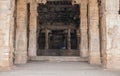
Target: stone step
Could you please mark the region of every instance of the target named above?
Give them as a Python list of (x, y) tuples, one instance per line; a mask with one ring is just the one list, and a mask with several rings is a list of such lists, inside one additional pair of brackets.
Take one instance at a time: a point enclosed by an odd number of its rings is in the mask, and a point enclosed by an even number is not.
[(88, 58), (84, 58), (77, 56), (33, 56), (28, 58), (30, 59), (28, 60), (35, 61), (56, 61), (60, 62), (64, 61), (73, 62), (79, 62), (79, 61), (83, 62), (87, 62), (88, 60)]

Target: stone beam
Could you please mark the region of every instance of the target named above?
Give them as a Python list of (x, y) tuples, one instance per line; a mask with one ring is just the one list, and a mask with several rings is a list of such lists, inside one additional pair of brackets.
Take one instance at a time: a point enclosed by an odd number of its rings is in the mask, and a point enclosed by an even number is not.
[(27, 4), (28, 3), (34, 2), (41, 3), (45, 4), (47, 1), (48, 0), (27, 0)]
[(100, 49), (100, 44), (99, 29), (99, 15), (98, 4), (98, 0), (89, 0), (89, 54), (90, 52), (89, 57), (89, 62), (92, 64), (101, 64)]
[(17, 21), (16, 32), (16, 39), (15, 54), (15, 64), (22, 64), (27, 62), (27, 1), (25, 0), (17, 0), (17, 18), (15, 19), (17, 19), (16, 23)]
[(80, 40), (81, 38), (80, 43), (81, 41), (80, 46), (80, 56), (83, 57), (88, 57), (89, 56), (88, 51), (88, 31), (87, 18), (87, 2), (88, 4), (87, 0), (81, 0), (81, 2), (80, 6), (81, 6), (80, 10), (81, 14), (80, 12), (80, 19), (81, 17), (80, 21), (81, 19), (80, 23), (81, 21), (80, 28), (81, 37)]
[(0, 0), (0, 70), (3, 69), (1, 70), (6, 70), (10, 69), (11, 65), (12, 67), (13, 61), (13, 49), (14, 49), (12, 41), (13, 31), (12, 33), (13, 29), (10, 28), (14, 26), (14, 17), (13, 16), (14, 12), (14, 8), (15, 0)]
[[(44, 4), (48, 1), (46, 0), (27, 0), (27, 3), (30, 3), (32, 1), (36, 1), (38, 3), (43, 3)], [(72, 0), (72, 4), (74, 5), (75, 4), (80, 4), (81, 2), (81, 0)], [(60, 1), (58, 0), (48, 0), (51, 1)], [(60, 0), (63, 1), (65, 0)], [(68, 1), (69, 1), (70, 0), (68, 0)]]

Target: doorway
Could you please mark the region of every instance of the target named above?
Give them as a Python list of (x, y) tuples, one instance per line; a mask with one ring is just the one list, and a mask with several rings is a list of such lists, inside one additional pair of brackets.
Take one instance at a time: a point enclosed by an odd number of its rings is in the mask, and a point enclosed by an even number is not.
[(79, 33), (80, 23), (80, 5), (77, 4), (73, 5), (72, 6), (72, 2), (69, 0), (62, 0), (56, 1), (54, 0), (50, 1), (48, 0), (46, 4), (39, 4), (37, 9), (38, 13), (37, 24), (38, 28), (37, 39), (37, 56), (80, 56), (80, 50), (79, 46), (80, 42), (78, 35), (80, 32)]

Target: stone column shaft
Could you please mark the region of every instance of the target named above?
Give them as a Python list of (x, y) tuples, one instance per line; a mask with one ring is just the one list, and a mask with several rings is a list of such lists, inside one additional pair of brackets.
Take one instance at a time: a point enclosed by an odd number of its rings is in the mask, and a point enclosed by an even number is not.
[(87, 18), (87, 2), (88, 4), (87, 0), (81, 0), (81, 4), (80, 7), (81, 5), (80, 12), (81, 12), (80, 15), (81, 13), (80, 18), (81, 22), (80, 20), (81, 24), (80, 22), (80, 29), (81, 37), (80, 40), (81, 38), (80, 43), (81, 41), (80, 46), (80, 56), (83, 57), (88, 57), (89, 56), (88, 51), (88, 31)]
[[(105, 38), (103, 38), (104, 42), (106, 42), (106, 47), (102, 48), (104, 49), (104, 53), (106, 53), (102, 56), (104, 56), (104, 64), (103, 64), (105, 68), (115, 69), (117, 69), (115, 68), (120, 69), (120, 16), (119, 11), (120, 1), (118, 0), (105, 0), (101, 2), (104, 4), (101, 4), (105, 6), (103, 6), (104, 10), (103, 8), (102, 24), (105, 26), (102, 28), (106, 27), (105, 30)], [(104, 30), (103, 28), (102, 30)]]
[(49, 32), (47, 28), (45, 30), (45, 49), (48, 50), (49, 48), (49, 35), (48, 37), (49, 33)]
[(14, 19), (13, 15), (14, 13), (14, 9), (15, 1), (13, 0), (0, 0), (0, 71), (1, 69), (4, 70), (9, 70), (13, 63), (13, 50), (14, 48), (12, 40), (13, 41), (12, 39), (13, 35), (14, 35), (12, 27), (13, 29), (14, 27)]
[(37, 5), (36, 1), (31, 1), (30, 4), (30, 20), (29, 33), (29, 50), (28, 48), (29, 52), (29, 56), (36, 56), (37, 54), (36, 55), (37, 51)]
[(92, 64), (101, 64), (100, 49), (100, 44), (99, 29), (99, 15), (98, 6), (98, 2), (97, 1), (99, 0), (89, 0), (89, 51), (90, 55), (89, 58), (89, 62)]
[(11, 6), (12, 13), (11, 18), (11, 22), (10, 26), (11, 24), (10, 29), (10, 56), (11, 60), (10, 58), (11, 61), (10, 61), (13, 66), (14, 61), (13, 63), (15, 49), (15, 25), (16, 27), (15, 22), (15, 14), (16, 16), (15, 11), (15, 0), (11, 0), (12, 2), (11, 1), (12, 8)]
[(71, 30), (72, 29), (68, 28), (68, 40), (67, 38), (68, 42), (67, 41), (68, 44), (68, 50), (71, 50)]
[(80, 29), (78, 29), (77, 32), (77, 49), (81, 50), (80, 49)]
[(27, 0), (17, 0), (17, 18), (15, 19), (17, 19), (16, 34), (16, 40), (15, 55), (15, 64), (22, 64), (27, 62)]

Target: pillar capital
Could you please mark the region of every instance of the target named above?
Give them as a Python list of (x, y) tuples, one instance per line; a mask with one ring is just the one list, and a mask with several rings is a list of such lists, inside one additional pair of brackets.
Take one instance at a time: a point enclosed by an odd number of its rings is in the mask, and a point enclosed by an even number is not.
[(72, 0), (72, 4), (74, 5), (75, 4), (80, 4), (81, 2), (81, 0)]

